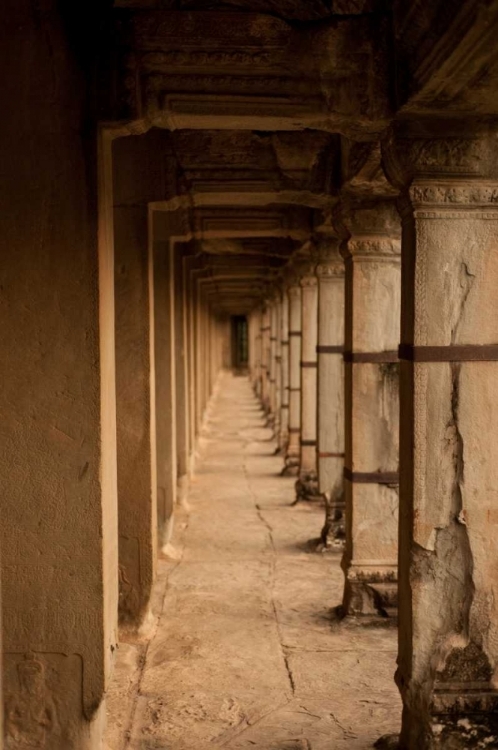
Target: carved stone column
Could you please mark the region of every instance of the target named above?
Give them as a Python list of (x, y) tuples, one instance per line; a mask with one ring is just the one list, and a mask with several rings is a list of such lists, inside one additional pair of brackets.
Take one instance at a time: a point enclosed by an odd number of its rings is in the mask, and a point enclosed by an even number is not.
[(336, 547), (343, 544), (345, 531), (344, 524), (344, 491), (343, 480), (344, 458), (344, 367), (343, 363), (344, 341), (344, 297), (345, 293), (344, 270), (344, 262), (339, 252), (339, 241), (335, 238), (328, 238), (319, 248), (319, 262), (316, 269), (318, 281), (318, 343), (317, 347), (318, 377), (317, 391), (318, 397), (318, 468), (319, 490), (325, 500), (326, 510), (325, 524), (322, 533), (322, 542), (327, 547)]
[(301, 453), (299, 473), (299, 478), (296, 484), (296, 501), (305, 500), (315, 500), (319, 498), (317, 469), (317, 340), (318, 318), (318, 282), (313, 265), (300, 280), (301, 290), (302, 326), (301, 349)]
[(291, 283), (287, 291), (289, 308), (289, 435), (289, 440), (285, 460), (284, 474), (293, 476), (297, 475), (299, 469), (300, 455), (301, 413), (301, 369), (300, 365), (301, 353), (301, 289), (300, 284), (296, 281)]
[(421, 138), (415, 132), (399, 131), (386, 146), (385, 156), (391, 178), (402, 191), (400, 210), (402, 216), (403, 278), (401, 346), (401, 413), (400, 632), (397, 680), (404, 704), (401, 746), (409, 750), (495, 746), (498, 729), (498, 695), (496, 677), (498, 661), (498, 468), (496, 436), (498, 429), (498, 155), (496, 135), (471, 137), (468, 127), (444, 126), (445, 138)]
[(280, 452), (286, 451), (289, 438), (289, 300), (287, 292), (284, 291), (281, 304), (280, 331), (281, 364), (280, 371), (280, 390), (281, 394), (280, 413), (280, 427), (278, 441)]
[(343, 606), (345, 613), (356, 615), (385, 615), (396, 606), (398, 529), (398, 433), (399, 429), (398, 358), (401, 283), (400, 274), (400, 224), (393, 201), (366, 204), (348, 209), (342, 216), (349, 238), (343, 245), (346, 273), (345, 372), (345, 458), (346, 542), (343, 564), (346, 579)]

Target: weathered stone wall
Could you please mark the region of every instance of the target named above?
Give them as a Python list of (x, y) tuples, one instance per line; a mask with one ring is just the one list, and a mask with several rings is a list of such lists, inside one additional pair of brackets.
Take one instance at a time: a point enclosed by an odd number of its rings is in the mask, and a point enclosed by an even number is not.
[[(3, 248), (1, 270), (0, 419), (2, 503), (1, 528), (6, 748), (18, 750), (34, 746), (54, 750), (92, 750), (98, 745), (104, 710), (102, 701), (116, 645), (117, 569), (114, 374), (114, 313), (112, 246), (106, 243), (106, 176), (101, 169), (101, 243), (97, 231), (97, 136), (86, 109), (88, 80), (80, 64), (78, 39), (70, 38), (53, 1), (37, 4), (24, 0), (4, 4), (0, 54), (5, 75), (2, 87), (0, 133), (2, 148), (0, 225)], [(91, 34), (86, 40), (87, 47), (96, 46)], [(103, 168), (105, 152), (103, 143), (100, 153)]]

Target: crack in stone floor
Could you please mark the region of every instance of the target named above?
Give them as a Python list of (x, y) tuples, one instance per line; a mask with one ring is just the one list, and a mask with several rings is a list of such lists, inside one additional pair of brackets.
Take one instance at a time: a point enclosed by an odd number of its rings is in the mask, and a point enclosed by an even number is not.
[(160, 559), (152, 607), (156, 625), (140, 638), (123, 636), (108, 697), (108, 725), (104, 750), (206, 750), (215, 748), (269, 750), (366, 750), (381, 735), (399, 730), (401, 704), (393, 680), (396, 652), (396, 632), (391, 628), (336, 623), (330, 613), (341, 601), (343, 580), (339, 554), (321, 555), (309, 552), (308, 541), (318, 536), (323, 520), (323, 508), (292, 504), (295, 480), (279, 476), (282, 458), (274, 455), (275, 444), (247, 379), (223, 374), (208, 411), (200, 460), (189, 493), (189, 514), (179, 512), (172, 546), (182, 551), (181, 560)]

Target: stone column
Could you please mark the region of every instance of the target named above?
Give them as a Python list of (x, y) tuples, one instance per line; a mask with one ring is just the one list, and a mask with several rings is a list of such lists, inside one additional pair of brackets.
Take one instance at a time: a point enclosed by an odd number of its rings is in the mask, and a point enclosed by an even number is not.
[(170, 541), (173, 524), (173, 517), (177, 494), (176, 425), (176, 378), (174, 362), (175, 337), (174, 324), (174, 296), (173, 291), (174, 279), (172, 259), (172, 252), (169, 241), (159, 241), (155, 239), (155, 226), (153, 244), (154, 264), (155, 372), (156, 426), (157, 504), (158, 530), (158, 544), (164, 546)]
[(187, 372), (188, 383), (189, 437), (189, 448), (188, 467), (190, 477), (194, 471), (195, 461), (196, 432), (195, 417), (195, 381), (194, 377), (195, 357), (194, 325), (193, 320), (194, 316), (193, 277), (193, 271), (198, 262), (197, 258), (193, 255), (187, 255), (184, 259), (185, 301), (186, 332)]
[[(54, 3), (37, 13), (30, 2), (9, 3), (4, 21), (0, 49), (4, 71), (8, 69), (8, 85), (2, 87), (2, 160), (0, 228), (4, 249), (0, 267), (1, 307), (0, 376), (1, 510), (0, 541), (1, 553), (3, 685), (5, 699), (4, 746), (9, 749), (28, 748), (92, 750), (100, 746), (105, 717), (105, 696), (116, 650), (118, 589), (113, 245), (112, 240), (112, 178), (110, 145), (104, 133), (97, 137), (86, 101), (85, 79), (68, 30)], [(89, 33), (89, 50), (98, 42)], [(15, 103), (10, 92), (20, 95)]]
[(299, 470), (300, 454), (301, 414), (301, 368), (300, 364), (301, 356), (301, 288), (298, 282), (294, 282), (289, 285), (287, 293), (289, 306), (289, 429), (289, 437), (283, 474), (287, 475), (296, 476)]
[(496, 443), (498, 428), (498, 311), (496, 292), (498, 279), (498, 158), (496, 134), (473, 136), (471, 129), (455, 122), (453, 129), (444, 124), (445, 138), (420, 138), (415, 130), (398, 132), (384, 152), (392, 180), (401, 190), (403, 276), (401, 347), (401, 404), (400, 629), (397, 680), (404, 703), (401, 747), (408, 749), (493, 747), (498, 733), (498, 695), (496, 677), (498, 662), (498, 545), (498, 465)]
[(113, 146), (115, 199), (114, 216), (115, 278), (117, 451), (119, 522), (119, 611), (121, 624), (139, 626), (147, 611), (154, 578), (157, 553), (157, 482), (155, 405), (154, 316), (154, 259), (152, 238), (149, 238), (148, 199), (156, 174), (148, 169), (147, 148), (141, 138), (116, 139)]
[(296, 484), (296, 501), (303, 500), (307, 501), (319, 499), (317, 468), (317, 343), (318, 321), (318, 281), (312, 266), (300, 280), (301, 290), (302, 326), (301, 349), (301, 448), (299, 472), (299, 478)]
[(346, 542), (343, 564), (346, 579), (343, 606), (345, 613), (355, 615), (386, 615), (395, 609), (397, 592), (399, 420), (399, 386), (397, 346), (399, 341), (401, 284), (400, 275), (400, 224), (393, 201), (360, 205), (343, 215), (350, 239), (343, 246), (346, 268), (345, 387), (345, 458)]
[(262, 396), (261, 383), (262, 371), (261, 373), (262, 343), (261, 322), (262, 312), (259, 307), (252, 312), (253, 328), (253, 349), (254, 369), (253, 386), (256, 394), (260, 400)]
[(261, 320), (262, 352), (262, 402), (265, 413), (268, 415), (270, 406), (270, 310), (269, 305), (265, 303)]
[(276, 416), (276, 395), (277, 373), (277, 334), (278, 328), (277, 299), (273, 298), (269, 304), (269, 323), (270, 327), (269, 334), (269, 423), (275, 428)]
[(189, 412), (187, 370), (186, 322), (185, 309), (185, 290), (183, 262), (184, 245), (176, 243), (172, 247), (173, 258), (174, 290), (175, 368), (176, 428), (177, 479), (178, 495), (178, 502), (183, 503), (186, 499), (188, 493), (189, 465), (188, 456)]
[(122, 623), (139, 625), (146, 613), (154, 579), (157, 550), (157, 497), (154, 369), (153, 267), (152, 244), (148, 240), (148, 224), (147, 207), (127, 207), (115, 206), (116, 352), (116, 375), (119, 529), (120, 619)]
[(281, 342), (281, 327), (282, 301), (280, 292), (276, 298), (275, 305), (276, 310), (275, 319), (276, 338), (275, 347), (275, 410), (274, 433), (277, 444), (276, 453), (280, 452), (279, 438), (280, 434), (282, 393), (281, 388), (282, 349)]
[(280, 385), (281, 400), (280, 407), (280, 428), (278, 438), (278, 445), (282, 453), (286, 452), (289, 439), (289, 299), (286, 289), (282, 297), (281, 305), (280, 328), (280, 348), (281, 352)]
[(328, 238), (319, 246), (319, 262), (316, 269), (318, 281), (318, 344), (317, 348), (318, 370), (318, 455), (317, 453), (319, 490), (325, 500), (326, 512), (325, 523), (322, 532), (322, 541), (327, 549), (343, 545), (345, 532), (344, 511), (344, 484), (343, 480), (344, 458), (344, 367), (343, 363), (344, 341), (345, 294), (344, 263), (339, 251), (339, 241), (335, 238)]

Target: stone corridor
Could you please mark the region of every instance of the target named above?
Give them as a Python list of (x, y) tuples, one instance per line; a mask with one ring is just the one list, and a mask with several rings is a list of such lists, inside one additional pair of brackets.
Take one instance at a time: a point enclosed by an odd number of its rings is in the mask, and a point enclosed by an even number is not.
[(324, 518), (320, 504), (292, 504), (294, 480), (278, 476), (283, 464), (247, 378), (222, 373), (207, 412), (198, 467), (188, 500), (188, 508), (179, 513), (173, 539), (160, 560), (158, 580), (153, 597), (154, 621), (146, 637), (124, 639), (119, 649), (115, 675), (108, 702), (108, 731), (104, 750), (176, 750), (218, 748), (268, 750), (367, 750), (380, 735), (400, 731), (400, 698), (393, 681), (396, 651), (396, 628), (337, 622), (333, 610), (341, 603), (344, 582), (339, 553), (318, 554), (312, 542)]

